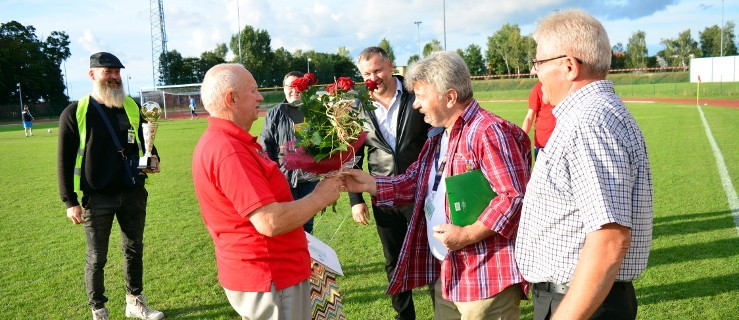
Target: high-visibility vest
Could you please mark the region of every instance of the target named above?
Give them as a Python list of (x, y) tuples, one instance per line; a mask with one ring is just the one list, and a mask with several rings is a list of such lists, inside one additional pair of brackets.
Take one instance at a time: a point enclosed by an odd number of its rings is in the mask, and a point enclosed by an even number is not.
[[(79, 138), (80, 136), (78, 152), (75, 163), (74, 172), (74, 192), (80, 192), (82, 165), (86, 144), (86, 119), (89, 103), (90, 95), (87, 95), (79, 99), (77, 106), (76, 117), (78, 126)], [(140, 122), (140, 113), (138, 106), (132, 98), (126, 97), (124, 101), (124, 109), (130, 124), (133, 128), (136, 142), (139, 147), (139, 156), (143, 155), (140, 145), (138, 133), (138, 129)]]

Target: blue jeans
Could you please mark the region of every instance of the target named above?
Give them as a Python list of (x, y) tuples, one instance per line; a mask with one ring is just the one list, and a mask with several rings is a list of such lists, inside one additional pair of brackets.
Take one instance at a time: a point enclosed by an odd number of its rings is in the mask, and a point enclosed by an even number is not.
[[(294, 200), (300, 199), (304, 197), (313, 191), (318, 183), (318, 181), (310, 181), (308, 182), (299, 182), (295, 188), (291, 188), (291, 193)], [(309, 233), (312, 234), (314, 223), (314, 219), (312, 216), (304, 225), (304, 230)]]
[(85, 282), (90, 306), (96, 309), (104, 306), (108, 299), (104, 294), (105, 290), (104, 281), (104, 268), (107, 262), (108, 244), (114, 218), (117, 218), (121, 233), (121, 244), (124, 257), (123, 271), (127, 294), (140, 295), (143, 289), (142, 279), (143, 275), (143, 233), (145, 224), (146, 208), (148, 193), (144, 188), (136, 188), (113, 194), (91, 193), (85, 193), (82, 199), (82, 204), (84, 211), (82, 216), (87, 242), (85, 273)]

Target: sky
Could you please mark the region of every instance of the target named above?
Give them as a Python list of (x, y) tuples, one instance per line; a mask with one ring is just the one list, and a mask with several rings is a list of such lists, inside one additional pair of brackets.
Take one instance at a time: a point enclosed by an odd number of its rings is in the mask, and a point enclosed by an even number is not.
[[(556, 10), (578, 8), (588, 11), (604, 24), (612, 45), (622, 43), (625, 47), (630, 37), (638, 30), (644, 31), (650, 56), (663, 49), (660, 40), (676, 38), (680, 32), (690, 29), (694, 40), (699, 41), (699, 33), (707, 27), (731, 21), (739, 23), (739, 1), (704, 0), (391, 0), (355, 1), (349, 0), (163, 0), (168, 51), (177, 50), (184, 57), (199, 57), (202, 52), (212, 50), (220, 43), (227, 43), (245, 25), (268, 31), (272, 41), (272, 50), (282, 47), (293, 53), (296, 49), (335, 53), (341, 45), (349, 49), (354, 60), (364, 47), (377, 45), (383, 37), (388, 39), (396, 56), (396, 65), (405, 65), (410, 56), (419, 53), (419, 47), (437, 38), (449, 50), (464, 49), (475, 43), (485, 50), (488, 38), (506, 24), (518, 25), (525, 36), (534, 30), (537, 20)], [(76, 99), (91, 91), (91, 82), (87, 75), (90, 55), (101, 50), (117, 55), (126, 67), (121, 72), (127, 91), (138, 92), (140, 87), (153, 87), (150, 1), (140, 0), (117, 1), (49, 0), (1, 0), (0, 5), (0, 24), (14, 20), (26, 26), (34, 26), (38, 39), (43, 40), (53, 31), (64, 31), (69, 35), (71, 56), (61, 68), (67, 80), (69, 98)]]

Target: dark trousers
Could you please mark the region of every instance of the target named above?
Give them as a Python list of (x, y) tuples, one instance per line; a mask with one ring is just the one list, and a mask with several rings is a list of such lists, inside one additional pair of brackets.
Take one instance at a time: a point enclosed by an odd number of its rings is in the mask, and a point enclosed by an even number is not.
[[(615, 282), (612, 288), (602, 304), (589, 319), (610, 320), (635, 319), (637, 314), (637, 302), (634, 288), (632, 282)], [(549, 320), (558, 307), (565, 295), (563, 294), (549, 292), (542, 290), (538, 290), (535, 286), (532, 290), (532, 295), (534, 302), (534, 320)]]
[[(313, 191), (318, 183), (318, 181), (311, 181), (307, 182), (301, 182), (297, 183), (296, 187), (291, 189), (291, 193), (294, 200), (300, 199), (304, 197)], [(304, 230), (309, 233), (312, 234), (314, 223), (314, 219), (312, 216), (304, 225)]]
[(85, 273), (85, 282), (90, 306), (96, 309), (104, 306), (108, 299), (105, 295), (104, 276), (104, 268), (107, 262), (108, 244), (114, 218), (117, 218), (121, 233), (121, 244), (124, 257), (123, 267), (126, 290), (128, 294), (137, 295), (141, 294), (143, 287), (142, 281), (143, 275), (143, 233), (145, 225), (146, 207), (148, 192), (143, 188), (138, 188), (115, 194), (85, 193), (82, 199), (82, 204), (84, 211), (82, 216), (87, 242)]
[[(377, 232), (383, 248), (383, 253), (386, 261), (385, 268), (386, 274), (389, 281), (395, 269), (413, 211), (412, 205), (397, 208), (383, 207), (378, 207), (373, 205), (373, 215), (376, 222)], [(412, 291), (406, 291), (391, 296), (392, 305), (397, 314), (396, 319), (416, 319), (415, 308), (412, 297)]]

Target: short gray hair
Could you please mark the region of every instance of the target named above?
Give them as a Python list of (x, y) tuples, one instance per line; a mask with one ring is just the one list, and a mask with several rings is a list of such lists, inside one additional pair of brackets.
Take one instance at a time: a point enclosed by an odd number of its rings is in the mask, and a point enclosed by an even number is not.
[(458, 101), (464, 101), (473, 97), (470, 72), (466, 64), (459, 54), (453, 51), (438, 51), (432, 53), (427, 57), (412, 64), (405, 76), (405, 86), (409, 91), (413, 91), (413, 86), (418, 82), (425, 82), (435, 87), (439, 94), (443, 94), (449, 89), (454, 89), (458, 95)]
[(238, 74), (234, 71), (234, 67), (238, 67), (243, 68), (243, 65), (235, 63), (223, 63), (215, 66), (208, 70), (201, 85), (201, 99), (205, 108), (211, 115), (218, 114), (227, 107), (224, 102), (223, 97), (230, 91), (236, 91), (240, 84)]
[(588, 67), (594, 75), (605, 77), (610, 69), (612, 51), (606, 30), (598, 20), (583, 10), (577, 9), (569, 9), (556, 12), (538, 21), (533, 37), (537, 44), (537, 48), (544, 48), (546, 54), (554, 56), (564, 54), (580, 59), (584, 65)]

